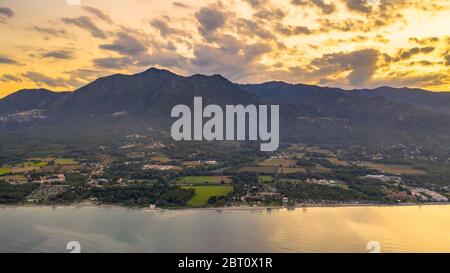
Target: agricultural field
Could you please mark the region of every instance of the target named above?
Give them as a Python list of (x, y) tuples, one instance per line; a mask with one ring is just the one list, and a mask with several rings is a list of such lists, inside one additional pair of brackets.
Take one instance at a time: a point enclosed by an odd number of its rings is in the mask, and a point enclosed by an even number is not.
[(38, 170), (42, 167), (14, 167), (11, 169), (11, 173), (15, 174), (26, 173), (30, 173)]
[(258, 178), (258, 182), (261, 183), (273, 183), (274, 181), (274, 177), (267, 175), (259, 175)]
[(6, 175), (11, 173), (11, 168), (0, 168), (0, 176), (2, 175)]
[(306, 157), (305, 153), (293, 153), (295, 154), (291, 154), (291, 156), (292, 158), (303, 159)]
[(23, 175), (6, 175), (4, 176), (0, 176), (0, 181), (7, 182), (14, 182), (12, 183), (21, 182), (26, 182), (28, 178)]
[(209, 198), (215, 196), (225, 196), (232, 192), (234, 187), (230, 186), (186, 186), (182, 188), (189, 189), (194, 189), (195, 191), (195, 195), (188, 203), (189, 206), (200, 206), (207, 205), (208, 203)]
[(267, 167), (294, 167), (296, 163), (296, 161), (295, 160), (285, 159), (268, 159), (259, 163), (258, 166)]
[(78, 165), (64, 165), (60, 166), (59, 171), (62, 172), (71, 172), (82, 169), (82, 166), (77, 164)]
[(395, 164), (388, 164), (369, 162), (363, 162), (356, 165), (360, 166), (365, 167), (372, 169), (375, 169), (382, 172), (398, 175), (406, 174), (409, 175), (421, 175), (426, 174), (426, 172), (422, 170), (415, 169), (411, 166), (407, 165)]
[(21, 164), (16, 164), (15, 167), (20, 168), (37, 167), (42, 167), (48, 165), (48, 162), (44, 161), (37, 161), (39, 162), (31, 161), (26, 161), (28, 162), (19, 163)]
[(312, 173), (330, 173), (331, 171), (330, 169), (323, 166), (319, 164), (316, 164), (314, 168), (312, 169)]
[(300, 167), (296, 167), (294, 168), (282, 168), (281, 172), (284, 174), (303, 173), (307, 173), (306, 172), (305, 168)]
[(59, 159), (55, 159), (54, 161), (56, 165), (76, 165), (79, 163), (74, 160), (75, 159), (69, 158), (57, 158)]
[(270, 167), (252, 166), (247, 166), (242, 168), (241, 168), (239, 172), (259, 173), (277, 173), (278, 171), (278, 167)]
[(338, 166), (342, 166), (347, 167), (345, 166), (350, 166), (350, 164), (346, 161), (331, 157), (329, 158), (325, 158), (333, 164)]
[(304, 150), (306, 151), (304, 152), (315, 153), (327, 155), (331, 155), (332, 153), (331, 151), (324, 149), (319, 148), (321, 147), (306, 147)]
[(172, 159), (171, 159), (164, 154), (157, 154), (151, 158), (152, 160), (162, 163), (167, 163), (172, 161)]
[(295, 151), (304, 151), (305, 149), (305, 147), (301, 145), (297, 144), (295, 144), (291, 145), (288, 149), (288, 150)]
[(215, 184), (217, 185), (225, 183), (225, 184), (229, 184), (232, 182), (231, 181), (230, 177), (226, 176), (186, 176), (177, 180), (177, 184), (185, 185), (187, 184), (194, 185)]
[(279, 182), (283, 183), (284, 182), (288, 182), (296, 184), (299, 183), (303, 182), (302, 180), (293, 178), (282, 178), (278, 180), (280, 181)]

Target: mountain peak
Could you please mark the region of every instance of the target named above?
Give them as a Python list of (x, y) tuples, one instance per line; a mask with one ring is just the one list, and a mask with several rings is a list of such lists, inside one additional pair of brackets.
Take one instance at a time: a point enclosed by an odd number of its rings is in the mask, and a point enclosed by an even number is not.
[(232, 83), (229, 80), (220, 74), (207, 75), (199, 74), (195, 74), (190, 77), (192, 79), (206, 79), (218, 81), (222, 81), (228, 83)]
[(11, 95), (17, 94), (15, 95), (22, 93), (53, 93), (53, 91), (43, 88), (39, 88), (35, 89), (23, 89), (19, 90), (16, 92)]
[(155, 67), (152, 67), (137, 75), (144, 75), (161, 76), (180, 76), (176, 74), (175, 74), (168, 70), (164, 69), (160, 69)]

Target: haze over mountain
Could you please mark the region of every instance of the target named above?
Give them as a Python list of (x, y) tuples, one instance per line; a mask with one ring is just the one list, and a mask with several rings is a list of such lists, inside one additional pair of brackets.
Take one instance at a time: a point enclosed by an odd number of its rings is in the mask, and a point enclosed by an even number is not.
[[(38, 130), (42, 128), (66, 126), (75, 131), (88, 131), (103, 126), (114, 127), (116, 123), (127, 124), (128, 128), (135, 126), (151, 126), (166, 130), (171, 126), (170, 112), (173, 106), (180, 104), (192, 105), (194, 96), (202, 96), (204, 104), (243, 104), (280, 104), (280, 124), (282, 141), (291, 142), (325, 143), (343, 145), (375, 142), (379, 143), (438, 144), (450, 140), (449, 93), (433, 93), (422, 90), (397, 89), (385, 87), (372, 90), (356, 90), (348, 91), (340, 89), (280, 82), (241, 85), (233, 83), (219, 75), (208, 76), (198, 75), (183, 77), (166, 70), (152, 68), (141, 73), (129, 75), (118, 74), (100, 78), (73, 92), (57, 93), (42, 89), (32, 90), (22, 90), (0, 100), (0, 129), (4, 133), (13, 132), (18, 127), (22, 130)], [(33, 110), (39, 110), (39, 115), (34, 114), (24, 113)], [(25, 122), (19, 118), (23, 116), (28, 117)]]

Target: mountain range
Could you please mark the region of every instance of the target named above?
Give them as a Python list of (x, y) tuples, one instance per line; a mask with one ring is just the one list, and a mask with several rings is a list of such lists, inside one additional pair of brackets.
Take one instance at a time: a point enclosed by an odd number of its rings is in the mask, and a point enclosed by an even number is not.
[(113, 131), (114, 124), (127, 124), (127, 128), (131, 129), (135, 126), (151, 126), (165, 131), (171, 126), (170, 112), (173, 106), (180, 104), (192, 105), (194, 96), (203, 96), (203, 104), (257, 104), (280, 104), (281, 141), (336, 145), (365, 144), (369, 143), (388, 144), (408, 144), (436, 146), (447, 149), (450, 138), (450, 92), (435, 93), (420, 89), (382, 87), (375, 89), (344, 90), (342, 89), (300, 84), (292, 84), (276, 81), (258, 84), (240, 84), (234, 83), (219, 75), (196, 75), (184, 77), (165, 70), (151, 68), (143, 72), (133, 75), (116, 74), (98, 79), (72, 92), (54, 92), (44, 89), (30, 89), (18, 91), (0, 100), (0, 129), (1, 135), (17, 132), (31, 134), (45, 135), (42, 130), (65, 128), (69, 131), (88, 131), (95, 127), (104, 126)]

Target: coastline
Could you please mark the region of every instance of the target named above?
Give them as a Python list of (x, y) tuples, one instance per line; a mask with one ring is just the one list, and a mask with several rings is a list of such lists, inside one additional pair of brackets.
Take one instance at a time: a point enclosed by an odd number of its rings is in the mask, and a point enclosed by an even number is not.
[(68, 204), (13, 204), (0, 204), (0, 209), (13, 208), (47, 208), (68, 207), (79, 208), (88, 207), (111, 208), (120, 208), (134, 210), (153, 212), (178, 211), (215, 211), (219, 212), (228, 211), (260, 211), (285, 210), (293, 210), (305, 208), (338, 208), (361, 207), (406, 207), (415, 206), (419, 207), (424, 206), (449, 206), (450, 202), (439, 202), (417, 203), (407, 203), (385, 204), (376, 203), (356, 204), (352, 203), (334, 204), (299, 203), (294, 206), (245, 206), (223, 207), (196, 207), (160, 208), (153, 209), (146, 207), (129, 207), (118, 204), (100, 204), (100, 205), (90, 202), (78, 202), (80, 203)]

